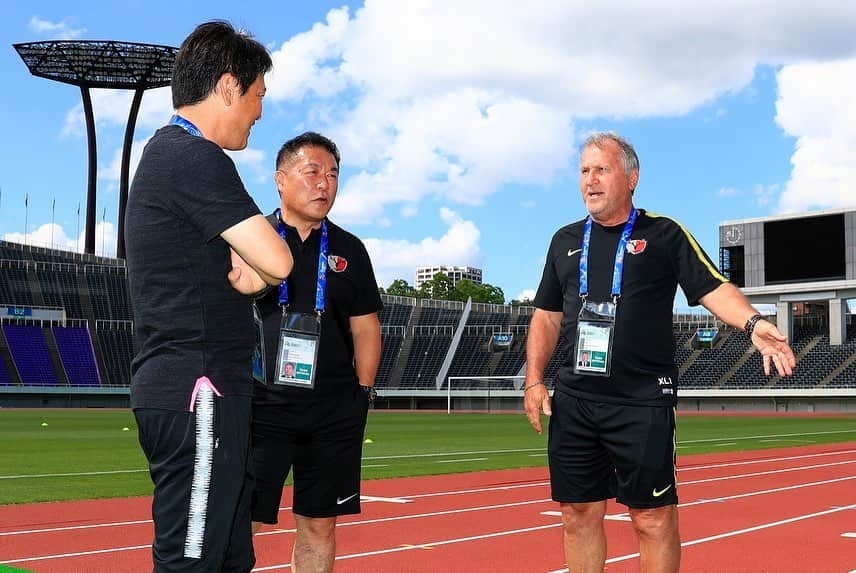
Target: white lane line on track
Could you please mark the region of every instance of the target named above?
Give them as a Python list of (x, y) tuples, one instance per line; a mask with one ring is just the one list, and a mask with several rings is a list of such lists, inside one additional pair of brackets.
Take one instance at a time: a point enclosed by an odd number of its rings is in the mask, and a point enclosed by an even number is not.
[(747, 465), (772, 462), (799, 460), (816, 457), (822, 457), (836, 455), (846, 455), (856, 453), (856, 450), (847, 450), (801, 455), (772, 458), (767, 458), (721, 463), (695, 466), (679, 467), (677, 471), (690, 471), (710, 469), (733, 466)]
[[(681, 547), (687, 547), (721, 539), (732, 537), (796, 522), (823, 516), (842, 511), (852, 509), (856, 509), (856, 505), (852, 505), (794, 517), (738, 530), (731, 531), (707, 537), (681, 543)], [(640, 557), (638, 552), (626, 555), (607, 559), (605, 563), (610, 564)], [(568, 573), (568, 568), (555, 570), (548, 573)]]
[[(339, 523), (338, 527), (354, 526), (456, 514), (537, 504), (551, 502), (549, 498), (510, 503), (433, 512)], [(145, 549), (150, 549), (151, 545), (114, 548), (73, 553), (31, 557), (5, 561), (0, 561), (0, 564), (9, 564), (61, 558), (101, 554), (105, 553)], [(680, 505), (684, 507), (724, 500), (802, 488), (852, 479), (856, 479), (856, 476), (841, 478), (756, 492), (752, 492), (715, 499), (706, 499)], [(295, 529), (275, 529), (277, 530), (259, 532), (258, 536), (263, 536), (288, 533), (294, 533)], [(856, 505), (833, 508), (825, 513), (831, 513), (844, 510), (856, 509)], [(526, 531), (548, 527), (556, 527), (562, 524), (558, 523), (552, 525), (515, 531)], [(609, 517), (617, 519), (624, 514), (617, 514)], [(376, 552), (371, 552), (365, 555), (379, 554)], [(277, 566), (283, 569), (287, 566)], [(421, 545), (435, 545), (427, 543)], [(463, 539), (476, 539), (480, 537)]]
[[(336, 561), (387, 554), (420, 549), (427, 547), (433, 547), (499, 537), (559, 527), (562, 524), (551, 524), (539, 526), (491, 533), (473, 536), (429, 542), (419, 544), (365, 552), (361, 553), (337, 556)], [(291, 563), (255, 568), (252, 572), (269, 571), (280, 569), (287, 569), (291, 567)]]
[(817, 486), (826, 485), (839, 482), (856, 479), (856, 475), (847, 477), (837, 478), (820, 481), (768, 489), (764, 490), (714, 498), (707, 498), (679, 504), (681, 508), (710, 503), (713, 503), (769, 494)]
[(841, 536), (847, 538), (856, 538), (856, 532), (845, 532), (847, 533), (842, 533)]
[(4, 561), (0, 561), (0, 565), (4, 565), (34, 561), (48, 560), (75, 557), (94, 555), (117, 552), (146, 549), (151, 550), (152, 546), (151, 544), (122, 547), (86, 551), (71, 553), (58, 554), (27, 558), (22, 558)]
[[(395, 496), (396, 499), (407, 500), (474, 493), (480, 493), (494, 491), (505, 491), (526, 488), (547, 486), (550, 482), (544, 481), (527, 484), (521, 484), (506, 486), (497, 486), (464, 490), (457, 490), (410, 495)], [(0, 533), (0, 537), (6, 536), (77, 530), (106, 527), (150, 523), (151, 519), (125, 522), (115, 522), (30, 530), (23, 530)], [(724, 478), (712, 478), (679, 482), (679, 486), (701, 483), (723, 479), (735, 479), (743, 477), (750, 477), (783, 471), (797, 471), (801, 469), (810, 469), (823, 466), (824, 465), (801, 468), (794, 468), (749, 474), (739, 474), (728, 476)], [(733, 464), (718, 464), (709, 467), (720, 467), (741, 464), (745, 462), (740, 462)], [(279, 507), (279, 511), (285, 511), (292, 510), (291, 506)], [(707, 469), (708, 466), (696, 466), (688, 469)], [(780, 458), (775, 461), (788, 460), (793, 458)], [(835, 462), (839, 464), (852, 462)], [(707, 503), (716, 500), (706, 500)], [(840, 478), (844, 480), (853, 478)], [(824, 482), (814, 482), (819, 484)]]
[(401, 504), (412, 503), (412, 500), (408, 499), (400, 498), (383, 497), (360, 495), (360, 502), (379, 502), (394, 503)]
[[(405, 520), (473, 512), (496, 509), (502, 509), (551, 502), (550, 498), (531, 500), (486, 506), (479, 506), (467, 508), (438, 511), (418, 514), (411, 514), (372, 519), (341, 522), (337, 523), (337, 527), (342, 527), (400, 521)], [(281, 529), (259, 532), (257, 536), (271, 535), (281, 533), (294, 533), (297, 529)]]
[(686, 485), (736, 479), (784, 473), (837, 466), (856, 463), (856, 459), (838, 462), (832, 462), (824, 464), (818, 464), (807, 466), (803, 466), (792, 468), (788, 468), (743, 474), (733, 474), (733, 475), (687, 481), (680, 481), (677, 485)]
[(442, 460), (438, 460), (433, 463), (450, 463), (465, 462), (484, 461), (489, 458), (469, 458), (468, 459), (464, 459)]

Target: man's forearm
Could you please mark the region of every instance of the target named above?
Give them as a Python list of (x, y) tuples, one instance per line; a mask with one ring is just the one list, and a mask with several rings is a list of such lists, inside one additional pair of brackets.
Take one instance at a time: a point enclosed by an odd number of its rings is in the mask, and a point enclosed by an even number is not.
[(526, 377), (530, 380), (541, 380), (547, 365), (555, 350), (558, 340), (560, 329), (561, 313), (550, 313), (537, 309), (531, 320), (527, 344), (527, 362)]

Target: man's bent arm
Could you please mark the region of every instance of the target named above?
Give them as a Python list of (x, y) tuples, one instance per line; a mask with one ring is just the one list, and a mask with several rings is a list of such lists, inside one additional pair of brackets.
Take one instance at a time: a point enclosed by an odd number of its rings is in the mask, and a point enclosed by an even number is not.
[(382, 345), (380, 325), (377, 312), (360, 316), (352, 316), (349, 320), (353, 338), (355, 367), (360, 386), (373, 386), (380, 361)]
[(289, 274), (293, 266), (293, 261), (291, 253), (288, 247), (264, 216), (258, 214), (236, 224), (222, 232), (221, 235), (234, 250), (259, 276), (266, 283), (270, 285), (279, 285)]

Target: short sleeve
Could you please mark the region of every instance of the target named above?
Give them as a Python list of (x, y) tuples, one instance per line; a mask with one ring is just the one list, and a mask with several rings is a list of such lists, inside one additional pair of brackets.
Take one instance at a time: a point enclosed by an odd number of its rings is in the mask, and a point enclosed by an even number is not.
[(227, 229), (261, 212), (247, 192), (231, 158), (213, 143), (206, 140), (199, 139), (188, 143), (188, 151), (185, 155), (186, 163), (175, 172), (179, 182), (174, 188), (174, 196), (170, 198), (176, 207), (191, 224), (198, 228), (207, 241), (214, 239)]
[(563, 294), (560, 282), (555, 267), (555, 254), (559, 238), (557, 233), (552, 240), (547, 255), (540, 283), (533, 303), (535, 307), (543, 310), (556, 312), (563, 310)]
[(720, 272), (689, 231), (677, 222), (671, 221), (668, 240), (673, 246), (675, 271), (680, 285), (685, 294), (689, 304), (694, 307), (699, 304), (699, 300), (722, 284), (729, 281)]

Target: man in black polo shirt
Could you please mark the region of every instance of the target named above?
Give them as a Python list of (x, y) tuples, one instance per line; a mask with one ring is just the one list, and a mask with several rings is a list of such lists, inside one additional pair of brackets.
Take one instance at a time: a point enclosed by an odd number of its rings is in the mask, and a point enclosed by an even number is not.
[[(686, 229), (672, 219), (634, 208), (632, 199), (639, 175), (639, 161), (632, 146), (613, 132), (590, 135), (581, 148), (580, 189), (589, 217), (561, 228), (552, 239), (534, 306), (527, 346), (527, 369), (524, 389), (526, 414), (532, 427), (541, 434), (540, 411), (551, 416), (548, 451), (553, 499), (560, 502), (563, 517), (565, 554), (569, 569), (575, 573), (602, 573), (607, 552), (603, 521), (608, 497), (627, 505), (640, 545), (641, 572), (669, 573), (678, 571), (680, 561), (675, 464), (675, 416), (677, 372), (672, 334), (672, 306), (679, 283), (692, 306), (700, 303), (725, 323), (743, 328), (763, 357), (765, 374), (769, 374), (771, 361), (782, 376), (791, 374), (796, 360), (784, 336), (752, 307), (738, 289), (725, 280)], [(568, 356), (559, 371), (552, 402), (543, 381), (543, 373), (561, 334), (569, 344)]]
[(359, 513), (361, 453), (367, 412), (374, 395), (373, 385), (382, 350), (378, 312), (382, 307), (369, 255), (361, 241), (326, 218), (337, 193), (340, 155), (333, 141), (310, 131), (284, 143), (277, 156), (275, 178), (282, 205), (268, 220), (284, 237), (294, 255), (295, 269), (285, 283), (257, 301), (264, 328), (266, 380), (255, 385), (253, 435), (256, 488), (253, 501), (254, 532), (264, 523), (276, 524), (284, 481), (292, 468), (294, 473), (293, 511), (297, 526), (292, 562), (297, 571), (331, 572), (335, 557), (335, 524), (338, 515)]
[(139, 349), (131, 365), (131, 401), (154, 487), (153, 513), (155, 532), (153, 555), (155, 572), (249, 572), (254, 564), (250, 515), (249, 444), (252, 386), (246, 376), (253, 354), (253, 318), (250, 294), (287, 277), (293, 263), (289, 251), (246, 192), (233, 163), (222, 149), (237, 150), (246, 147), (251, 126), (260, 117), (265, 87), (263, 74), (271, 68), (271, 58), (261, 44), (220, 21), (200, 25), (183, 43), (176, 58), (172, 80), (173, 102), (176, 112), (169, 125), (157, 131), (146, 146), (137, 169), (128, 202), (125, 229), (129, 283)]

